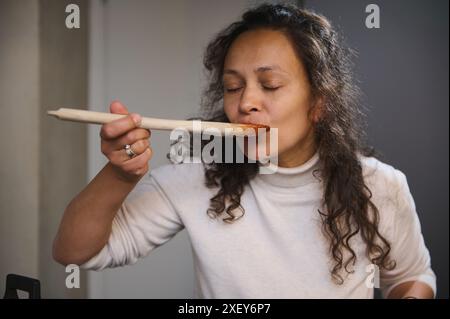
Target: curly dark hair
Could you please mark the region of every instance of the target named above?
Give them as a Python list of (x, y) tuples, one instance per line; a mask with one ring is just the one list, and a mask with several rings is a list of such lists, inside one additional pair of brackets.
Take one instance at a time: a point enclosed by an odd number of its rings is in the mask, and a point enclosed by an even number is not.
[[(209, 76), (209, 83), (205, 89), (202, 99), (202, 120), (230, 122), (223, 110), (223, 99), (224, 89), (222, 80), (225, 57), (233, 41), (244, 32), (256, 29), (268, 29), (282, 32), (289, 38), (296, 52), (306, 68), (313, 96), (321, 98), (323, 102), (320, 120), (313, 125), (321, 165), (319, 175), (324, 185), (322, 210), (318, 210), (323, 222), (323, 231), (330, 243), (330, 254), (335, 263), (330, 273), (334, 282), (341, 285), (344, 281), (343, 270), (350, 274), (356, 262), (356, 255), (350, 244), (351, 239), (359, 234), (366, 245), (366, 253), (369, 259), (380, 268), (391, 269), (395, 267), (395, 261), (389, 259), (390, 244), (378, 231), (379, 213), (377, 208), (371, 201), (372, 193), (364, 182), (361, 163), (358, 158), (358, 153), (367, 156), (377, 156), (374, 148), (367, 146), (365, 131), (366, 122), (360, 106), (360, 92), (353, 79), (351, 58), (354, 52), (344, 47), (341, 38), (326, 18), (318, 14), (290, 5), (274, 4), (263, 4), (244, 13), (241, 20), (232, 24), (217, 34), (207, 47), (203, 62)], [(210, 206), (206, 214), (213, 218), (225, 213), (224, 222), (233, 223), (244, 215), (245, 209), (241, 205), (241, 197), (247, 184), (259, 171), (259, 163), (250, 163), (217, 163), (205, 164), (205, 182), (208, 188), (219, 188), (218, 192), (210, 200)]]

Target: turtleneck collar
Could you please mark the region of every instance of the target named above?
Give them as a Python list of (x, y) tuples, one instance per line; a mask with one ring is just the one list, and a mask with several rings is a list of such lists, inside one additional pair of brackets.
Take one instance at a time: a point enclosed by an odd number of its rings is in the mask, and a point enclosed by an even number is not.
[(303, 164), (299, 166), (290, 168), (282, 167), (277, 167), (276, 173), (270, 174), (258, 174), (258, 178), (259, 178), (265, 182), (272, 185), (276, 187), (289, 188), (293, 188), (308, 184), (312, 182), (317, 182), (319, 181), (317, 177), (313, 175), (314, 170), (318, 168), (320, 163), (319, 158), (320, 160), (318, 150), (312, 157)]

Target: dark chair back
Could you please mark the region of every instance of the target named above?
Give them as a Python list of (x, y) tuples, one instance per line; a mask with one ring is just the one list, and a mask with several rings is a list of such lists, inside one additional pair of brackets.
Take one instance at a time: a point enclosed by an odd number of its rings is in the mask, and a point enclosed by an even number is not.
[(29, 299), (41, 299), (40, 288), (40, 281), (36, 279), (14, 274), (8, 274), (6, 282), (6, 288), (4, 296), (4, 299), (18, 299), (17, 290), (21, 290), (29, 293)]

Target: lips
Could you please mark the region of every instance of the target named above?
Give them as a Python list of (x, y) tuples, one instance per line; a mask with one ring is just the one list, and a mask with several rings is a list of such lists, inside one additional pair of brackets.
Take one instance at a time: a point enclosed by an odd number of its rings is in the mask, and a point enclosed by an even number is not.
[(252, 119), (253, 120), (240, 120), (236, 123), (243, 124), (258, 126), (264, 126), (268, 127), (271, 125), (268, 125), (265, 121), (259, 120), (260, 121), (256, 120)]

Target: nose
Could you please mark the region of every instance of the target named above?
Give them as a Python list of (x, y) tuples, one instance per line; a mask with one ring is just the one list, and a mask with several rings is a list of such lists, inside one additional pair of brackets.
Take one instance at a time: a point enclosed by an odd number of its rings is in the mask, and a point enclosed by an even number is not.
[(262, 107), (262, 98), (261, 98), (257, 89), (248, 86), (244, 88), (242, 93), (240, 102), (239, 107), (240, 112), (248, 114), (248, 113), (257, 112), (261, 111)]

